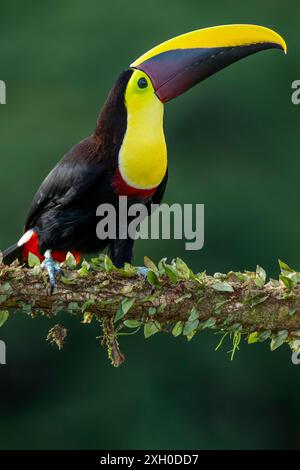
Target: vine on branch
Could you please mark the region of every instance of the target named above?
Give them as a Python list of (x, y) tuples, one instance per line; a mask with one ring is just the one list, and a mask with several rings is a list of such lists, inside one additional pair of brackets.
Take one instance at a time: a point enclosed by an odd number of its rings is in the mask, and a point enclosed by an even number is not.
[[(107, 350), (109, 358), (112, 364), (117, 367), (125, 360), (119, 346), (119, 338), (123, 335), (134, 334), (142, 330), (146, 339), (160, 332), (171, 333), (175, 338), (183, 334), (189, 341), (204, 329), (210, 329), (222, 334), (222, 339), (216, 349), (220, 347), (226, 335), (231, 337), (233, 344), (231, 355), (232, 359), (243, 336), (249, 344), (269, 340), (272, 352), (286, 342), (295, 351), (300, 351), (300, 273), (279, 260), (280, 274), (278, 280), (271, 279), (267, 281), (265, 272), (259, 265), (255, 272), (230, 272), (226, 274), (217, 273), (211, 276), (203, 272), (195, 274), (179, 257), (168, 264), (166, 259), (161, 260), (157, 266), (145, 256), (145, 265), (148, 269), (147, 280), (138, 274), (136, 268), (128, 264), (122, 269), (116, 268), (105, 254), (88, 261), (84, 260), (78, 269), (74, 257), (69, 253), (63, 267), (63, 275), (57, 281), (57, 286), (52, 296), (49, 292), (47, 273), (41, 267), (38, 258), (31, 254), (29, 258), (29, 268), (15, 262), (8, 266), (4, 265), (0, 253), (0, 327), (4, 324), (12, 313), (21, 311), (33, 318), (40, 315), (57, 320), (58, 315), (63, 312), (79, 316), (84, 325), (97, 321), (102, 332), (101, 343)], [(55, 324), (49, 331), (47, 340), (61, 349), (67, 336), (67, 330), (59, 324)]]

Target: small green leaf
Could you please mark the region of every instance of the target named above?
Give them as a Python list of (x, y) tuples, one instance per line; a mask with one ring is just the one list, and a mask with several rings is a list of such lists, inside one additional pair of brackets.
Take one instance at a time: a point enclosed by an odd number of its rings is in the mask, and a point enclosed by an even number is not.
[(66, 285), (70, 285), (74, 283), (75, 280), (71, 278), (68, 278), (62, 275), (60, 277), (61, 282)]
[(121, 294), (125, 295), (130, 293), (131, 292), (132, 292), (134, 286), (132, 285), (134, 284), (128, 284), (124, 286), (123, 286), (120, 291)]
[(289, 343), (290, 347), (291, 348), (293, 352), (295, 352), (299, 353), (300, 349), (300, 340), (298, 339), (294, 339), (296, 340), (293, 340)]
[(90, 267), (93, 268), (100, 268), (100, 270), (104, 269), (104, 261), (106, 254), (102, 253), (101, 253), (96, 257), (94, 257), (89, 260)]
[(122, 318), (127, 314), (134, 303), (135, 299), (131, 298), (125, 298), (127, 299), (123, 299), (115, 316), (114, 322), (116, 322)]
[[(32, 315), (32, 304), (23, 302), (21, 301), (19, 304), (19, 305), (22, 309), (23, 312), (28, 315)], [(54, 311), (54, 307), (56, 304), (56, 302), (55, 301), (52, 305), (51, 309), (53, 314), (57, 314)]]
[(159, 276), (163, 276), (161, 275), (165, 274), (165, 264), (167, 260), (167, 258), (164, 258), (159, 261), (158, 266)]
[(133, 298), (127, 298), (122, 301), (122, 309), (125, 315), (126, 315), (131, 308), (134, 303), (135, 299)]
[(173, 284), (177, 283), (178, 277), (177, 273), (174, 267), (170, 265), (165, 264), (164, 267), (165, 272), (169, 279)]
[(172, 330), (172, 335), (175, 337), (179, 336), (182, 333), (183, 329), (183, 325), (184, 325), (182, 321), (178, 321), (175, 325)]
[(144, 327), (144, 335), (146, 339), (160, 331), (160, 327), (158, 323), (156, 322), (151, 321), (151, 322), (146, 323)]
[(288, 331), (284, 330), (281, 330), (283, 331), (280, 331), (275, 335), (272, 337), (270, 348), (272, 352), (273, 351), (280, 347), (286, 340), (288, 336)]
[(268, 299), (269, 295), (264, 295), (260, 293), (256, 295), (255, 295), (252, 297), (247, 298), (246, 301), (250, 306), (252, 308), (262, 303), (266, 300)]
[(154, 307), (149, 307), (148, 312), (150, 316), (152, 316), (156, 314), (157, 309)]
[(237, 281), (239, 281), (244, 282), (247, 278), (247, 277), (244, 273), (231, 271), (229, 272), (228, 272), (227, 276), (226, 276), (228, 280)]
[(176, 267), (177, 273), (179, 277), (185, 279), (189, 279), (190, 277), (190, 269), (184, 261), (179, 258), (176, 258)]
[(217, 291), (224, 292), (234, 292), (234, 288), (228, 283), (224, 281), (225, 282), (217, 282), (212, 285), (212, 288)]
[(164, 311), (167, 305), (166, 303), (161, 303), (157, 308), (157, 312), (160, 313)]
[(208, 328), (214, 328), (214, 327), (216, 324), (216, 319), (213, 317), (211, 317), (208, 319), (200, 325), (202, 330)]
[(90, 300), (92, 299), (85, 301), (82, 306), (81, 309), (82, 312), (84, 313), (84, 312), (89, 310), (91, 306), (95, 304), (94, 300)]
[(157, 275), (152, 271), (151, 270), (147, 272), (147, 280), (151, 286), (158, 288), (162, 286), (161, 285)]
[(31, 273), (33, 276), (37, 276), (40, 275), (41, 271), (42, 270), (41, 265), (35, 265), (32, 269)]
[(105, 254), (104, 263), (104, 267), (107, 272), (111, 272), (113, 270), (114, 266), (110, 258), (106, 255)]
[(190, 314), (188, 318), (188, 322), (193, 322), (193, 321), (198, 319), (199, 315), (199, 313), (195, 307), (193, 307), (190, 312)]
[(264, 341), (268, 339), (269, 337), (270, 339), (271, 334), (271, 330), (266, 330), (259, 333), (259, 341), (263, 342)]
[(192, 294), (190, 293), (186, 293), (188, 294), (185, 294), (181, 296), (175, 300), (175, 304), (177, 304), (181, 302), (186, 299), (191, 298)]
[(262, 267), (258, 266), (256, 268), (256, 277), (254, 283), (259, 287), (263, 287), (265, 283), (266, 279), (266, 273), (264, 269)]
[(279, 278), (287, 288), (289, 290), (291, 290), (296, 286), (297, 282), (297, 274), (295, 273), (291, 273), (292, 275), (287, 276), (283, 274), (280, 274)]
[(76, 302), (70, 302), (67, 307), (67, 310), (71, 312), (71, 313), (75, 313), (76, 311), (80, 310), (79, 307), (78, 303)]
[(39, 266), (41, 264), (40, 260), (37, 256), (30, 252), (29, 251), (28, 260), (28, 264), (30, 268), (34, 267), (35, 266)]
[(2, 292), (9, 296), (10, 295), (12, 294), (13, 290), (10, 284), (8, 283), (10, 282), (4, 282), (6, 283), (2, 284), (1, 288), (1, 292)]
[(197, 332), (197, 330), (196, 329), (192, 330), (189, 334), (186, 335), (187, 340), (190, 341), (191, 341), (193, 337), (194, 337)]
[(93, 318), (93, 313), (91, 312), (85, 311), (83, 317), (83, 321), (80, 323), (86, 324), (90, 324), (92, 322)]
[(223, 281), (225, 278), (226, 280), (227, 275), (223, 273), (217, 272), (213, 274), (213, 277), (216, 279)]
[(136, 328), (140, 326), (141, 324), (141, 322), (137, 320), (125, 320), (124, 323), (125, 326), (129, 328)]
[(74, 255), (70, 252), (68, 252), (65, 261), (65, 265), (70, 269), (75, 269), (77, 264)]
[(81, 268), (78, 271), (79, 276), (81, 277), (85, 277), (89, 275), (89, 269), (86, 264), (82, 264)]
[(110, 280), (109, 279), (105, 279), (105, 280), (101, 282), (98, 286), (99, 289), (105, 288), (106, 287), (110, 284)]
[(146, 267), (152, 271), (157, 275), (159, 274), (158, 269), (154, 262), (148, 257), (146, 256), (144, 256), (144, 263), (145, 267)]
[(279, 259), (278, 261), (281, 271), (294, 272), (296, 271), (294, 270), (288, 265), (284, 262)]
[(1, 310), (0, 313), (0, 327), (2, 327), (7, 320), (9, 316), (9, 314), (8, 310)]
[(144, 297), (143, 297), (140, 299), (141, 303), (153, 303), (156, 299), (156, 298), (155, 294), (150, 294), (152, 295), (148, 295)]
[(123, 275), (125, 274), (128, 277), (132, 277), (136, 275), (137, 273), (137, 268), (128, 263), (126, 263), (124, 264)]
[(290, 308), (288, 314), (289, 312), (289, 316), (292, 316), (296, 314), (297, 310), (297, 308)]
[(214, 314), (219, 315), (221, 313), (224, 306), (225, 305), (230, 301), (228, 300), (225, 300), (221, 301), (217, 301), (215, 304)]
[(248, 340), (248, 344), (252, 344), (255, 343), (259, 341), (259, 333), (256, 331), (254, 332), (250, 334), (249, 333)]
[(233, 318), (233, 314), (229, 313), (223, 321), (223, 326), (227, 326), (228, 325), (232, 322)]
[(192, 321), (187, 321), (184, 326), (183, 330), (183, 334), (184, 336), (188, 336), (192, 331), (196, 330), (199, 324), (199, 320), (197, 319)]
[(269, 284), (272, 285), (270, 286), (275, 288), (280, 287), (280, 283), (279, 280), (270, 278), (269, 283)]

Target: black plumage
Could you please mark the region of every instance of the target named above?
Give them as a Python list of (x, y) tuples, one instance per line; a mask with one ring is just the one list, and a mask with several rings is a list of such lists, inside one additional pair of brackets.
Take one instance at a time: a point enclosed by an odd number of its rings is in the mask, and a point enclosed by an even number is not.
[[(96, 210), (99, 205), (105, 203), (110, 203), (118, 208), (118, 195), (113, 188), (113, 178), (118, 166), (118, 154), (125, 134), (127, 121), (127, 113), (124, 101), (124, 96), (127, 84), (134, 70), (126, 70), (121, 74), (110, 92), (97, 121), (95, 132), (72, 148), (53, 169), (44, 180), (33, 199), (25, 224), (25, 231), (32, 229), (37, 233), (39, 242), (39, 250), (42, 255), (47, 250), (58, 250), (63, 252), (74, 251), (85, 254), (89, 254), (101, 251), (108, 246), (113, 261), (118, 267), (132, 259), (133, 240), (100, 240), (96, 234), (96, 226), (100, 219), (96, 215)], [(163, 196), (167, 180), (166, 176), (153, 195), (151, 199), (142, 200), (148, 207), (152, 199), (154, 203), (158, 204)], [(4, 254), (4, 261), (11, 261), (13, 257), (12, 250)], [(138, 202), (136, 198), (129, 198), (128, 203)], [(16, 252), (17, 257), (21, 254)]]

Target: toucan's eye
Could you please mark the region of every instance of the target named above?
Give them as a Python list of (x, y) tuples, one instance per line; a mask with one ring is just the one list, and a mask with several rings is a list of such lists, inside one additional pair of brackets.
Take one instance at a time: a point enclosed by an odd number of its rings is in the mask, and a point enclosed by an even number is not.
[(143, 77), (138, 80), (138, 84), (139, 88), (146, 88), (148, 86), (148, 82), (147, 82), (146, 78)]

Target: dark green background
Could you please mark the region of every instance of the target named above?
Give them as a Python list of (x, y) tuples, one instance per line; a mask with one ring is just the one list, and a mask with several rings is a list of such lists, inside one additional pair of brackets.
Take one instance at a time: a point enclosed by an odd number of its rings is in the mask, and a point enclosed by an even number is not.
[[(185, 252), (183, 241), (145, 241), (136, 243), (135, 260), (139, 265), (145, 253), (156, 261), (164, 256), (182, 256), (194, 270), (220, 271), (254, 269), (258, 263), (274, 277), (278, 274), (277, 257), (299, 268), (300, 258), (299, 178), (300, 160), (298, 139), (300, 108), (291, 104), (291, 82), (300, 78), (299, 3), (291, 1), (285, 6), (279, 1), (224, 2), (206, 1), (96, 1), (2, 1), (0, 8), (0, 78), (7, 82), (7, 105), (0, 107), (0, 247), (5, 248), (20, 236), (25, 215), (36, 188), (58, 159), (73, 145), (93, 130), (98, 112), (116, 76), (134, 59), (157, 43), (181, 33), (203, 27), (226, 23), (256, 23), (273, 28), (283, 35), (289, 46), (288, 57), (277, 51), (265, 51), (230, 67), (165, 106), (165, 130), (168, 143), (170, 175), (165, 202), (205, 203), (205, 247), (199, 252)], [(86, 449), (185, 448), (210, 449), (299, 448), (300, 392), (300, 367), (292, 366), (287, 346), (271, 354), (267, 343), (247, 346), (244, 341), (234, 361), (229, 362), (229, 342), (218, 352), (213, 351), (219, 338), (211, 333), (202, 333), (191, 342), (158, 335), (146, 341), (140, 335), (121, 339), (128, 360), (120, 369), (111, 368), (95, 337), (99, 334), (96, 325), (81, 325), (77, 318), (59, 320), (71, 330), (65, 348), (60, 352), (45, 343), (44, 338), (53, 322), (43, 319), (32, 321), (19, 314), (10, 318), (1, 331), (1, 338), (7, 342), (7, 365), (0, 368), (0, 447), (34, 449)]]

